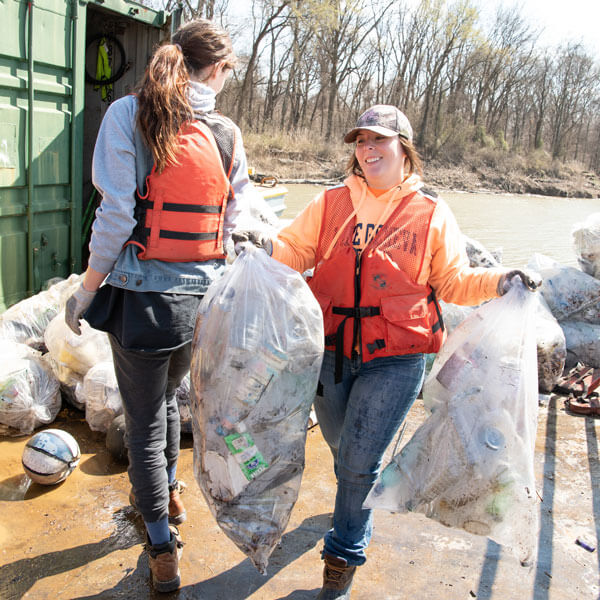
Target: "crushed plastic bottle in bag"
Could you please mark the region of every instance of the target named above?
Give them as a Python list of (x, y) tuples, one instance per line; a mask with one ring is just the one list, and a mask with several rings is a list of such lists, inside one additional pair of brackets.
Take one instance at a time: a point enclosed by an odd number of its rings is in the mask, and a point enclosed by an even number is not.
[(478, 308), (449, 336), (433, 366), (423, 389), (424, 404), (432, 413), (383, 470), (365, 502), (365, 507), (386, 509), (397, 512), (421, 512), (445, 525), (490, 538), (508, 547), (523, 560), (534, 553), (537, 530), (537, 512), (533, 461), (538, 403), (535, 314), (538, 298), (519, 284), (512, 286), (507, 294)]
[(196, 479), (218, 524), (230, 539), (246, 554), (261, 573), (265, 573), (270, 554), (282, 536), (297, 498), (304, 466), (304, 453), (309, 412), (316, 392), (323, 351), (323, 326), (321, 309), (301, 275), (269, 257), (266, 253), (251, 246), (245, 249), (220, 279), (210, 286), (198, 310), (192, 353), (191, 378), (191, 409), (194, 434), (194, 471)]

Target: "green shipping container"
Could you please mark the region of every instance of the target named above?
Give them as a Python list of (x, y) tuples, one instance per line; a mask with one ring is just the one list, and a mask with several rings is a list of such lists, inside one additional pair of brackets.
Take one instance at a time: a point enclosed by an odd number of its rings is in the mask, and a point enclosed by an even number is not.
[[(1, 0), (0, 7), (3, 33), (0, 37), (0, 312), (16, 302), (39, 291), (48, 280), (81, 271), (85, 267), (89, 229), (98, 199), (91, 182), (91, 162), (94, 143), (101, 120), (111, 101), (132, 91), (140, 77), (155, 46), (168, 35), (166, 14), (126, 0), (97, 0), (93, 2), (78, 0)], [(99, 85), (97, 80), (108, 77), (109, 85)]]

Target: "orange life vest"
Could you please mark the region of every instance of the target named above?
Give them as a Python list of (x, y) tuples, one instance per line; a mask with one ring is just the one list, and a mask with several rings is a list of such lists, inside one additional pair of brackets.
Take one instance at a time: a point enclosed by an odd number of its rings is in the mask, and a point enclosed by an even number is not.
[(377, 357), (419, 353), (438, 352), (444, 340), (445, 334), (441, 313), (431, 286), (417, 283), (423, 263), (431, 220), (435, 206), (435, 200), (418, 191), (405, 197), (360, 254), (352, 245), (355, 219), (350, 220), (339, 236), (328, 257), (324, 258), (334, 238), (354, 210), (349, 190), (346, 185), (326, 191), (323, 223), (317, 248), (314, 275), (308, 282), (323, 311), (326, 349), (336, 349), (336, 382), (341, 380), (343, 354), (350, 358), (358, 355), (364, 363)]
[[(222, 155), (209, 125), (199, 120), (183, 124), (178, 136), (177, 163), (170, 164), (157, 174), (155, 166), (147, 177), (145, 195), (137, 191), (136, 217), (138, 224), (131, 238), (127, 243), (137, 245), (141, 250), (138, 254), (139, 260), (156, 259), (168, 262), (201, 261), (226, 257), (223, 245), (223, 223), (228, 198), (233, 192), (229, 179), (233, 162), (233, 148), (228, 173), (224, 170)], [(227, 121), (221, 117), (221, 126)]]

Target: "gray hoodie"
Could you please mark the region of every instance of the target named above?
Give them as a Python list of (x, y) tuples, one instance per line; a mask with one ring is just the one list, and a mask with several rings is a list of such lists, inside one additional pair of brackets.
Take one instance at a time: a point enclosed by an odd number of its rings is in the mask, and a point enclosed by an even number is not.
[[(136, 224), (134, 216), (136, 186), (143, 191), (146, 177), (153, 166), (152, 157), (136, 127), (137, 101), (135, 95), (128, 95), (114, 102), (106, 112), (99, 131), (94, 151), (92, 170), (92, 180), (103, 199), (96, 212), (90, 244), (89, 266), (101, 273), (109, 273), (106, 283), (129, 290), (198, 294), (203, 294), (212, 281), (220, 275), (225, 265), (225, 260), (174, 263), (155, 260), (138, 260), (136, 247), (131, 245), (124, 247)], [(231, 179), (235, 196), (227, 205), (224, 220), (224, 244), (228, 241), (233, 230), (240, 226), (240, 222), (249, 218), (250, 204), (256, 197), (256, 192), (248, 176), (247, 162), (240, 131), (236, 126), (236, 145)], [(196, 116), (214, 110), (216, 93), (203, 83), (190, 82), (189, 93), (190, 102)]]

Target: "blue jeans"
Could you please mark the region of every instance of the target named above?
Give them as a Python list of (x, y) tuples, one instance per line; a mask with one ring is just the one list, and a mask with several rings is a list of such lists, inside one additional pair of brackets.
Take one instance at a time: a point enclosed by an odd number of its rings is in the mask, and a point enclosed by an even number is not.
[(128, 474), (134, 492), (136, 505), (144, 520), (151, 523), (167, 518), (169, 497), (168, 482), (168, 473), (175, 471), (179, 454), (180, 440), (180, 419), (175, 391), (190, 368), (191, 352), (191, 342), (173, 350), (149, 352), (126, 350), (121, 347), (113, 336), (109, 335), (117, 380), (123, 403), (129, 461)]
[(347, 560), (349, 565), (362, 565), (366, 559), (365, 551), (372, 536), (372, 510), (362, 508), (363, 503), (377, 478), (384, 454), (417, 396), (423, 383), (425, 360), (424, 355), (418, 354), (379, 358), (360, 364), (344, 357), (343, 377), (339, 385), (334, 383), (334, 352), (326, 351), (320, 377), (324, 395), (315, 399), (315, 409), (321, 431), (332, 452), (337, 480), (337, 490), (332, 528), (325, 536), (323, 553)]

